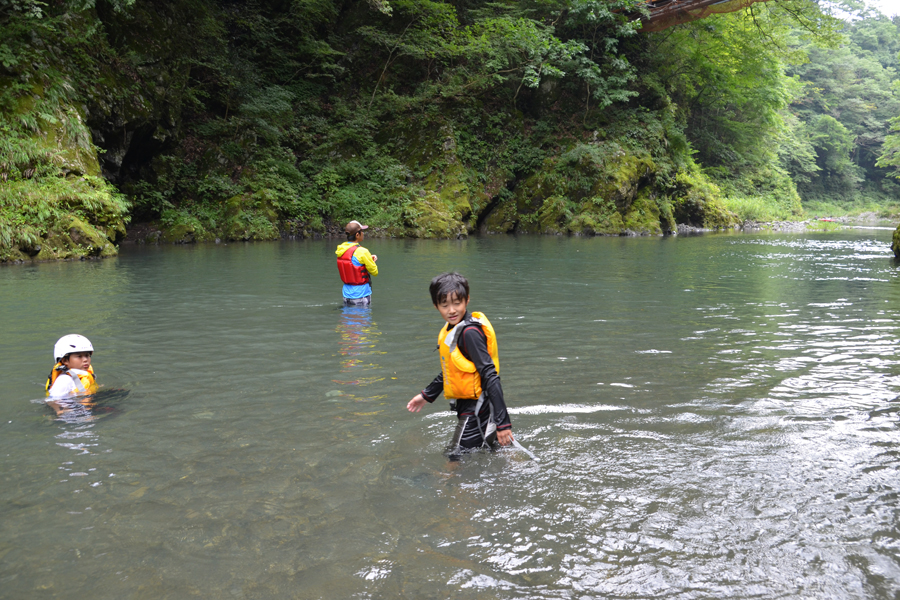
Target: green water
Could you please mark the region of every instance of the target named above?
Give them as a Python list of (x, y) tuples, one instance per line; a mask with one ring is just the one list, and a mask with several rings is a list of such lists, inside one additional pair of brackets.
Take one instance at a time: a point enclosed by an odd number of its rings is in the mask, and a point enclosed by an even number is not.
[[(715, 235), (669, 238), (490, 237), (458, 241), (366, 240), (380, 266), (371, 310), (342, 310), (332, 241), (171, 247), (125, 247), (116, 259), (0, 268), (0, 355), (8, 380), (0, 400), (0, 598), (537, 598), (895, 598), (900, 596), (900, 430), (900, 267), (888, 250), (890, 231), (870, 230), (821, 235)], [(415, 416), (404, 407), (440, 370), (434, 344), (441, 321), (426, 292), (431, 276), (455, 268), (471, 279), (473, 309), (487, 313), (499, 335), (502, 379), (516, 435), (541, 461), (516, 451), (474, 454), (452, 463), (442, 453), (455, 421), (442, 399)], [(94, 368), (105, 387), (93, 409), (56, 417), (41, 397), (55, 339), (71, 331), (87, 335), (95, 345)]]

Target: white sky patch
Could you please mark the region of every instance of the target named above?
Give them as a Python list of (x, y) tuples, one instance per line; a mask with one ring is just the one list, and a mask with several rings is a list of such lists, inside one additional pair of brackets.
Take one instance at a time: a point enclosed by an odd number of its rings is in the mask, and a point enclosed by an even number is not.
[(877, 9), (888, 17), (900, 14), (900, 0), (866, 0), (866, 5)]
[[(866, 7), (872, 9), (876, 9), (886, 16), (891, 17), (900, 14), (900, 0), (864, 0)], [(839, 18), (846, 18), (850, 16), (841, 10), (836, 2), (827, 2), (823, 5), (823, 9), (826, 13), (830, 7), (833, 15)]]

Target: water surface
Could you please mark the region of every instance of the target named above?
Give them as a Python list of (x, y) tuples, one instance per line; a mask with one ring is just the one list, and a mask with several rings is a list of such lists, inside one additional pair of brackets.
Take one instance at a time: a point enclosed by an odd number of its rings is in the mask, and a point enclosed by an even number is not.
[[(0, 268), (1, 356), (8, 382), (0, 400), (0, 598), (761, 598), (896, 598), (900, 593), (900, 560), (898, 412), (900, 408), (900, 267), (889, 251), (889, 230), (812, 235), (714, 235), (666, 238), (487, 237), (460, 241), (366, 240), (380, 266), (372, 309), (341, 309), (333, 242), (318, 241), (173, 247), (125, 247), (117, 259)], [(404, 405), (439, 372), (435, 340), (441, 322), (427, 295), (428, 280), (444, 270), (460, 270), (472, 281), (472, 308), (486, 312), (499, 335), (502, 378), (517, 438), (539, 457), (540, 463), (515, 450), (475, 454), (450, 463), (442, 452), (454, 425), (443, 398), (415, 416)], [(91, 410), (57, 417), (41, 399), (55, 339), (71, 331), (87, 335), (95, 345), (94, 365), (105, 390)]]

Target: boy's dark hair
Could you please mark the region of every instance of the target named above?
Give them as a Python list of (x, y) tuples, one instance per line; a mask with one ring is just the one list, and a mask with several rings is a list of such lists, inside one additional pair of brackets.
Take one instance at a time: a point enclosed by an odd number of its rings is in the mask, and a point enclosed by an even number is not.
[(469, 284), (466, 278), (456, 272), (443, 273), (433, 278), (429, 288), (432, 299), (434, 305), (437, 305), (455, 293), (458, 298), (468, 301), (469, 295)]

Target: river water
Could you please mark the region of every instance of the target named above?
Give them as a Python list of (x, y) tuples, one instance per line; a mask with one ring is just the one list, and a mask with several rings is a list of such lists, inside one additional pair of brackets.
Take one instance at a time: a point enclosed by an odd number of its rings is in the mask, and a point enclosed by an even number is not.
[[(731, 234), (658, 238), (485, 237), (459, 241), (366, 240), (380, 266), (372, 309), (342, 309), (333, 252), (336, 241), (123, 248), (117, 259), (0, 268), (1, 359), (7, 380), (0, 404), (0, 598), (582, 599), (587, 598), (900, 598), (900, 347), (900, 267), (889, 250), (890, 231), (870, 230), (822, 234)], [(442, 322), (427, 293), (430, 277), (455, 268), (471, 279), (473, 309), (487, 313), (499, 335), (502, 379), (517, 439), (540, 459), (516, 450), (476, 453), (451, 462), (443, 452), (455, 422), (443, 398), (414, 415), (404, 405), (439, 372), (435, 341)], [(41, 398), (55, 339), (71, 331), (85, 334), (95, 344), (94, 367), (105, 387), (93, 407), (55, 415)]]

